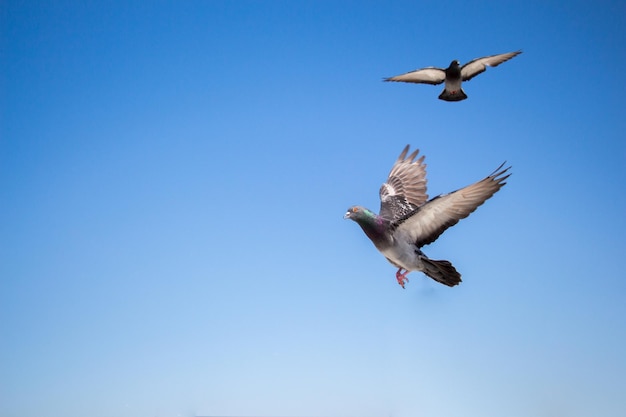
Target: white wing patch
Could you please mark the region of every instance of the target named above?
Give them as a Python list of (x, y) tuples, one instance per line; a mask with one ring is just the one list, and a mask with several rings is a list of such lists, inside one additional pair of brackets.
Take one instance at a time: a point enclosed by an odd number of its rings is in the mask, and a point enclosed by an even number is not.
[(396, 195), (395, 189), (389, 184), (387, 183), (383, 183), (380, 191), (381, 201), (385, 201), (389, 200), (390, 197)]

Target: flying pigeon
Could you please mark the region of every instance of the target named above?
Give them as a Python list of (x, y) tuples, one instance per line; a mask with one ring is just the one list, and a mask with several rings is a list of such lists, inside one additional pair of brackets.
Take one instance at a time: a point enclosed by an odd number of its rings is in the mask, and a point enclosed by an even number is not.
[(456, 224), (459, 220), (467, 217), (506, 184), (509, 167), (503, 169), (504, 163), (487, 177), (469, 186), (447, 194), (443, 194), (428, 200), (426, 181), (426, 166), (423, 156), (416, 160), (418, 149), (406, 157), (410, 147), (407, 145), (394, 164), (385, 183), (381, 187), (379, 193), (381, 201), (380, 211), (378, 215), (366, 208), (359, 206), (350, 207), (343, 218), (355, 221), (389, 262), (398, 268), (396, 279), (403, 288), (408, 280), (406, 276), (410, 271), (421, 271), (434, 280), (450, 287), (457, 285), (461, 282), (461, 276), (449, 261), (429, 259), (421, 250), (423, 246), (432, 243), (448, 228)]
[(485, 71), (487, 66), (495, 67), (506, 61), (507, 61), (520, 54), (522, 51), (513, 52), (483, 57), (475, 59), (461, 66), (458, 60), (453, 60), (447, 69), (432, 67), (428, 67), (385, 79), (384, 81), (389, 81), (432, 84), (437, 85), (445, 82), (445, 87), (438, 98), (447, 101), (460, 101), (468, 98), (461, 86), (463, 81), (467, 81), (479, 74)]

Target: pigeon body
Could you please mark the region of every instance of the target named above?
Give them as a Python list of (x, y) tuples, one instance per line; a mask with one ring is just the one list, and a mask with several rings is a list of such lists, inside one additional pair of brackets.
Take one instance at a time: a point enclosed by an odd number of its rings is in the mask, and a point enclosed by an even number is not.
[(429, 200), (426, 191), (426, 166), (423, 156), (416, 160), (418, 149), (408, 156), (409, 144), (402, 152), (393, 166), (387, 180), (381, 187), (379, 193), (381, 201), (380, 215), (360, 206), (350, 207), (343, 217), (356, 222), (386, 259), (397, 268), (396, 279), (403, 288), (408, 280), (405, 276), (411, 271), (421, 271), (434, 280), (451, 287), (461, 283), (461, 276), (449, 261), (429, 259), (422, 251), (422, 247), (433, 242), (447, 229), (468, 216), (501, 188), (509, 176), (507, 168), (502, 165), (486, 178), (466, 187), (450, 193), (441, 195)]
[(467, 97), (461, 86), (463, 81), (468, 81), (477, 75), (485, 71), (487, 66), (495, 67), (506, 61), (507, 61), (520, 54), (522, 51), (513, 52), (483, 57), (475, 59), (460, 67), (459, 61), (453, 60), (447, 69), (432, 67), (428, 67), (385, 79), (385, 81), (391, 81), (417, 83), (422, 83), (436, 85), (446, 82), (444, 89), (438, 98), (447, 101), (458, 101), (465, 100)]

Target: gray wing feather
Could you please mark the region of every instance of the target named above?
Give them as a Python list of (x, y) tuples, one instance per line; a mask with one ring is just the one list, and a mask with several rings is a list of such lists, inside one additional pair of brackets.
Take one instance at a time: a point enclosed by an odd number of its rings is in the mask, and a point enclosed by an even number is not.
[(467, 217), (502, 187), (506, 184), (505, 180), (511, 175), (506, 173), (511, 167), (503, 168), (503, 164), (486, 178), (471, 185), (448, 194), (442, 195), (434, 198), (425, 204), (396, 222), (395, 228), (403, 228), (409, 235), (418, 247), (432, 243), (448, 228), (456, 224), (459, 220)]
[(387, 180), (381, 187), (379, 192), (381, 201), (380, 216), (381, 216), (391, 221), (395, 221), (412, 212), (427, 201), (428, 197), (427, 193), (426, 166), (424, 162), (424, 155), (416, 160), (419, 150), (416, 150), (406, 157), (409, 150), (409, 144), (403, 150), (394, 164), (388, 176)]
[(461, 69), (461, 76), (463, 81), (467, 81), (479, 74), (485, 71), (487, 66), (495, 67), (505, 62), (522, 53), (521, 51), (507, 53), (494, 55), (475, 59), (463, 65)]
[(434, 67), (429, 67), (413, 71), (400, 75), (384, 79), (384, 81), (409, 82), (412, 83), (422, 83), (436, 85), (441, 84), (445, 79), (445, 72), (443, 69)]

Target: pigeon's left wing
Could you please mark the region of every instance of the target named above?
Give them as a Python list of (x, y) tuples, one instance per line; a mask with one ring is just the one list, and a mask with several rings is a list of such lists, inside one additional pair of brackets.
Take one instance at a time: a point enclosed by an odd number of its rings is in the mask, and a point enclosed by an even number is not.
[(510, 167), (503, 169), (503, 163), (496, 171), (484, 179), (466, 187), (448, 194), (442, 195), (434, 198), (404, 218), (396, 222), (394, 228), (403, 228), (415, 243), (419, 247), (433, 242), (448, 228), (456, 224), (459, 220), (467, 217), (502, 187), (506, 184), (505, 180), (509, 177), (508, 171)]
[(442, 69), (434, 67), (425, 68), (413, 71), (400, 75), (384, 79), (384, 81), (409, 82), (412, 83), (422, 83), (435, 85), (440, 84), (445, 80), (445, 71)]
[(507, 61), (523, 52), (521, 51), (512, 52), (484, 57), (475, 59), (463, 65), (461, 69), (461, 73), (462, 81), (467, 81), (479, 74), (485, 71), (487, 66), (495, 67), (506, 61)]
[(415, 160), (419, 150), (416, 150), (406, 157), (409, 150), (409, 144), (403, 150), (394, 164), (390, 172), (387, 180), (381, 187), (379, 192), (381, 201), (380, 216), (391, 221), (396, 221), (401, 218), (412, 212), (427, 201), (428, 197), (426, 190), (426, 166), (423, 156)]

